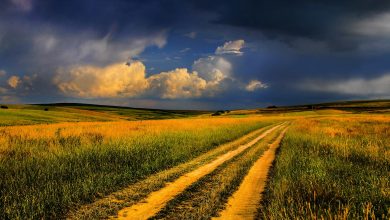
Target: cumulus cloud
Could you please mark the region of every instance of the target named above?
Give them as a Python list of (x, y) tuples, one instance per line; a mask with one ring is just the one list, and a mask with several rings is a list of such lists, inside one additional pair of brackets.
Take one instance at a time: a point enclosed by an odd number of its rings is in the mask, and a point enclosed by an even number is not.
[(223, 46), (219, 46), (214, 53), (218, 55), (225, 54), (242, 55), (244, 53), (241, 51), (240, 50), (244, 47), (245, 41), (241, 39), (239, 40), (225, 42)]
[(379, 77), (371, 79), (355, 78), (346, 80), (338, 81), (323, 81), (325, 80), (317, 81), (307, 81), (299, 85), (300, 88), (306, 90), (325, 92), (337, 93), (341, 94), (356, 95), (371, 96), (375, 95), (382, 96), (390, 96), (390, 73), (387, 73)]
[(90, 65), (59, 69), (53, 80), (54, 83), (62, 93), (68, 96), (84, 98), (101, 98), (134, 97), (148, 96), (166, 99), (189, 98), (196, 98), (204, 96), (212, 96), (221, 90), (222, 82), (230, 76), (231, 68), (231, 64), (223, 58), (211, 56), (206, 58), (201, 58), (194, 63), (192, 72), (185, 68), (179, 68), (146, 77), (145, 67), (143, 63), (139, 61), (135, 61), (126, 64), (122, 63), (112, 64), (106, 67), (91, 66)]
[(219, 82), (226, 78), (230, 77), (231, 75), (231, 71), (232, 67), (231, 63), (222, 57), (216, 56), (210, 56), (205, 58), (201, 58), (195, 61), (192, 67), (194, 71), (197, 71), (201, 77), (209, 81)]
[[(230, 82), (235, 81), (232, 71), (232, 65), (225, 57), (216, 55), (200, 58), (193, 63), (191, 71), (186, 68), (177, 68), (173, 70), (159, 73), (146, 77), (146, 69), (144, 65), (141, 61), (134, 61), (127, 63), (116, 63), (101, 67), (94, 65), (81, 65), (68, 68), (59, 69), (53, 81), (60, 91), (67, 96), (83, 98), (115, 98), (138, 97), (148, 97), (168, 99), (196, 98), (203, 97), (211, 97), (228, 88)], [(262, 88), (268, 88), (265, 84), (257, 80), (253, 80), (244, 88), (248, 91), (252, 91)], [(243, 41), (234, 47), (235, 42), (228, 42), (220, 48), (224, 47), (226, 51), (233, 51), (240, 52), (239, 49), (243, 46)]]
[(9, 86), (13, 88), (17, 88), (18, 86), (21, 82), (20, 77), (16, 76), (11, 76), (8, 80), (8, 82), (7, 80)]
[(108, 97), (132, 97), (137, 96), (143, 92), (148, 87), (148, 83), (145, 77), (145, 67), (141, 62), (137, 61), (126, 65), (122, 63), (113, 64), (106, 67), (100, 67), (88, 65), (86, 66), (79, 66), (68, 69), (59, 69), (53, 81), (62, 93), (75, 97), (89, 98)]
[(264, 89), (268, 87), (267, 85), (257, 80), (252, 80), (246, 85), (245, 90), (246, 90), (250, 92), (252, 92), (259, 89)]
[(171, 99), (182, 98), (188, 98), (201, 97), (207, 88), (207, 81), (204, 79), (198, 76), (197, 72), (190, 73), (186, 68), (178, 68), (168, 72), (163, 72), (159, 74), (154, 75), (148, 78), (148, 82), (150, 83), (150, 87), (156, 94), (160, 94), (161, 98)]

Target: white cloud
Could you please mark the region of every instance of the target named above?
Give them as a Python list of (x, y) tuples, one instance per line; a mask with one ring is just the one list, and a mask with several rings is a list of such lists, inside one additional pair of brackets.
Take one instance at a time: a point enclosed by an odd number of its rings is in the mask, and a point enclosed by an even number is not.
[(223, 80), (230, 77), (231, 68), (231, 64), (222, 57), (217, 57), (211, 56), (206, 58), (202, 58), (194, 62), (192, 73), (185, 68), (180, 68), (146, 77), (145, 67), (143, 63), (139, 61), (134, 61), (127, 64), (121, 63), (117, 63), (102, 67), (87, 65), (74, 67), (66, 69), (59, 69), (53, 81), (62, 93), (68, 96), (84, 98), (100, 98), (139, 97), (144, 96), (159, 97), (165, 99), (190, 98), (195, 98), (205, 96), (212, 96), (221, 90)]
[(7, 80), (9, 86), (13, 88), (17, 88), (18, 86), (21, 82), (20, 77), (16, 76), (11, 76), (8, 80), (8, 82)]
[(118, 60), (129, 60), (136, 57), (144, 51), (146, 47), (151, 46), (155, 46), (162, 48), (166, 43), (166, 32), (162, 31), (157, 33), (146, 36), (140, 37), (136, 37), (128, 39), (129, 40), (113, 41), (111, 39), (111, 33), (109, 33), (104, 37), (99, 39), (99, 38), (76, 41), (72, 39), (68, 39), (71, 43), (67, 45), (61, 45), (63, 51), (60, 55), (63, 59), (71, 63), (80, 63), (80, 61), (85, 61), (89, 63), (104, 63), (106, 64), (114, 62)]
[(171, 99), (182, 98), (186, 98), (201, 97), (207, 88), (207, 83), (205, 79), (200, 78), (196, 72), (191, 73), (185, 68), (180, 68), (167, 72), (163, 72), (159, 74), (154, 75), (148, 78), (148, 82), (150, 83), (150, 87), (156, 94), (160, 94), (161, 98)]
[(306, 81), (299, 85), (300, 88), (306, 90), (325, 92), (329, 92), (343, 94), (354, 95), (373, 96), (377, 95), (378, 96), (390, 96), (390, 73), (387, 73), (379, 77), (371, 79), (355, 78), (346, 80), (338, 81), (312, 81), (314, 80)]
[(48, 52), (54, 49), (58, 42), (57, 38), (55, 36), (48, 34), (42, 34), (37, 36), (36, 36), (34, 40), (34, 45), (36, 50), (41, 50), (45, 52)]
[(264, 89), (269, 87), (265, 84), (257, 80), (252, 80), (246, 85), (245, 90), (252, 92), (258, 89)]
[(379, 37), (389, 37), (390, 35), (390, 13), (384, 13), (382, 14), (378, 14), (364, 19), (360, 19), (356, 22), (352, 24), (348, 24), (348, 29), (349, 27), (350, 32), (366, 36)]
[(218, 56), (210, 56), (205, 58), (201, 58), (195, 61), (192, 68), (193, 70), (198, 72), (200, 76), (208, 81), (220, 82), (221, 81), (226, 78), (230, 77), (231, 75), (232, 66), (230, 62), (223, 58)]
[(179, 51), (181, 53), (185, 53), (191, 50), (191, 48), (185, 48)]
[[(138, 97), (157, 97), (165, 99), (196, 98), (213, 96), (227, 88), (230, 81), (234, 81), (232, 70), (232, 64), (222, 56), (213, 55), (196, 60), (192, 66), (192, 72), (185, 68), (177, 68), (173, 70), (159, 73), (146, 77), (146, 69), (144, 65), (141, 61), (133, 61), (127, 64), (121, 63), (116, 63), (101, 67), (94, 65), (81, 65), (69, 68), (65, 68), (59, 69), (53, 81), (60, 91), (67, 96), (83, 98), (115, 98)], [(226, 50), (240, 52), (243, 42), (238, 44), (230, 42), (224, 45)], [(251, 91), (261, 88), (266, 88), (265, 84), (255, 80), (250, 83), (246, 89)], [(98, 43), (95, 45), (94, 43), (87, 47), (94, 52), (105, 50), (105, 44)], [(108, 37), (103, 41), (108, 41)]]
[(216, 49), (215, 54), (221, 55), (224, 54), (228, 54), (241, 55), (244, 53), (241, 51), (240, 50), (244, 47), (245, 41), (241, 39), (239, 40), (225, 42), (223, 46), (220, 46)]

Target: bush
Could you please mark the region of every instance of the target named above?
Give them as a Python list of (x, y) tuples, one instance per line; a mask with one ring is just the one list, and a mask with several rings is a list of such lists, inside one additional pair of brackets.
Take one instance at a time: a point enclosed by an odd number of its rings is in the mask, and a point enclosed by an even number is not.
[(216, 112), (211, 115), (213, 116), (217, 116), (221, 115), (225, 113), (225, 111), (221, 110), (217, 111)]
[(1, 105), (1, 109), (8, 109), (8, 106), (4, 105)]

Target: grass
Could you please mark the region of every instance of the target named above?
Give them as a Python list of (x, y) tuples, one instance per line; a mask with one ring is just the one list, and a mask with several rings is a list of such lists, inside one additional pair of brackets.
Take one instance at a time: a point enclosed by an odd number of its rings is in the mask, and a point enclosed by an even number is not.
[(249, 132), (269, 124), (273, 121), (256, 117), (238, 119), (229, 118), (207, 119), (188, 119), (134, 122), (101, 122), (67, 123), (47, 125), (17, 126), (0, 128), (0, 185), (0, 219), (21, 219), (62, 218), (70, 208), (91, 202), (98, 198), (141, 180), (155, 173), (188, 161), (222, 144), (240, 137)]
[(141, 201), (143, 199), (150, 193), (164, 187), (166, 183), (171, 182), (184, 174), (192, 171), (205, 164), (210, 162), (219, 156), (227, 152), (236, 148), (240, 145), (248, 143), (271, 126), (267, 126), (246, 135), (232, 142), (227, 143), (216, 148), (188, 162), (172, 168), (170, 169), (164, 170), (143, 180), (128, 186), (127, 187), (109, 195), (90, 204), (85, 205), (70, 212), (67, 218), (72, 219), (106, 219), (111, 216), (115, 216), (120, 209), (127, 207)]
[[(281, 121), (294, 120), (284, 139), (270, 176), (263, 202), (259, 207), (259, 218), (270, 219), (375, 219), (390, 219), (390, 122), (388, 100), (365, 102), (341, 102), (304, 106), (282, 107), (263, 109), (230, 111), (220, 116), (212, 116), (208, 111), (174, 111), (77, 104), (31, 105), (9, 105), (7, 109), (0, 109), (0, 219), (55, 219), (60, 218), (83, 219), (100, 219), (115, 215), (118, 210), (141, 201), (151, 192), (161, 188), (174, 179), (201, 166), (243, 143), (250, 141), (261, 132), (256, 130)], [(201, 179), (169, 203), (157, 216), (163, 218), (179, 218), (202, 219), (211, 217), (223, 208), (227, 199), (236, 189), (253, 163), (266, 148), (266, 144), (276, 136), (275, 132)], [(165, 120), (150, 120), (150, 119), (182, 118)]]
[(60, 103), (56, 104), (28, 105), (7, 105), (8, 109), (0, 109), (0, 126), (24, 125), (43, 124), (48, 124), (64, 122), (77, 122), (110, 121), (127, 121), (144, 120), (167, 119), (182, 118), (195, 117), (203, 115), (210, 115), (212, 112), (204, 111), (182, 110), (170, 110), (146, 109), (122, 107), (98, 105), (78, 104), (71, 104)]
[(287, 133), (284, 140), (269, 183), (260, 217), (267, 219), (304, 219), (308, 218), (323, 219), (386, 219), (390, 218), (390, 118), (382, 116), (366, 116), (332, 117), (328, 116), (323, 118), (302, 119), (294, 123)]
[(230, 195), (236, 190), (237, 190), (241, 182), (253, 164), (268, 148), (270, 143), (277, 137), (278, 131), (275, 131), (231, 160), (225, 163), (212, 172), (201, 179), (192, 185), (183, 193), (173, 200), (169, 202), (167, 206), (152, 219), (209, 219), (212, 217), (217, 215), (218, 211), (222, 210)]

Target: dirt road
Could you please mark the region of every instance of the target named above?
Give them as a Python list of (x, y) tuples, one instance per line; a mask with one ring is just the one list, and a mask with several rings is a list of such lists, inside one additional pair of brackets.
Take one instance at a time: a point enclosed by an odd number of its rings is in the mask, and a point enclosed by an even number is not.
[(230, 220), (245, 219), (255, 219), (261, 200), (262, 194), (264, 190), (268, 176), (269, 171), (273, 161), (274, 161), (277, 148), (278, 148), (286, 130), (286, 127), (278, 137), (271, 145), (269, 149), (259, 158), (251, 168), (248, 173), (245, 177), (239, 188), (229, 199), (225, 208), (216, 219)]
[(123, 209), (119, 211), (118, 216), (119, 219), (147, 219), (153, 216), (157, 213), (171, 200), (182, 192), (189, 186), (204, 176), (210, 173), (223, 163), (231, 159), (253, 145), (276, 129), (282, 125), (277, 125), (266, 131), (248, 143), (240, 146), (234, 150), (228, 152), (220, 156), (215, 160), (207, 164), (202, 166), (195, 170), (180, 177), (172, 183), (167, 184), (167, 186), (159, 190), (152, 193), (147, 197), (145, 201)]

